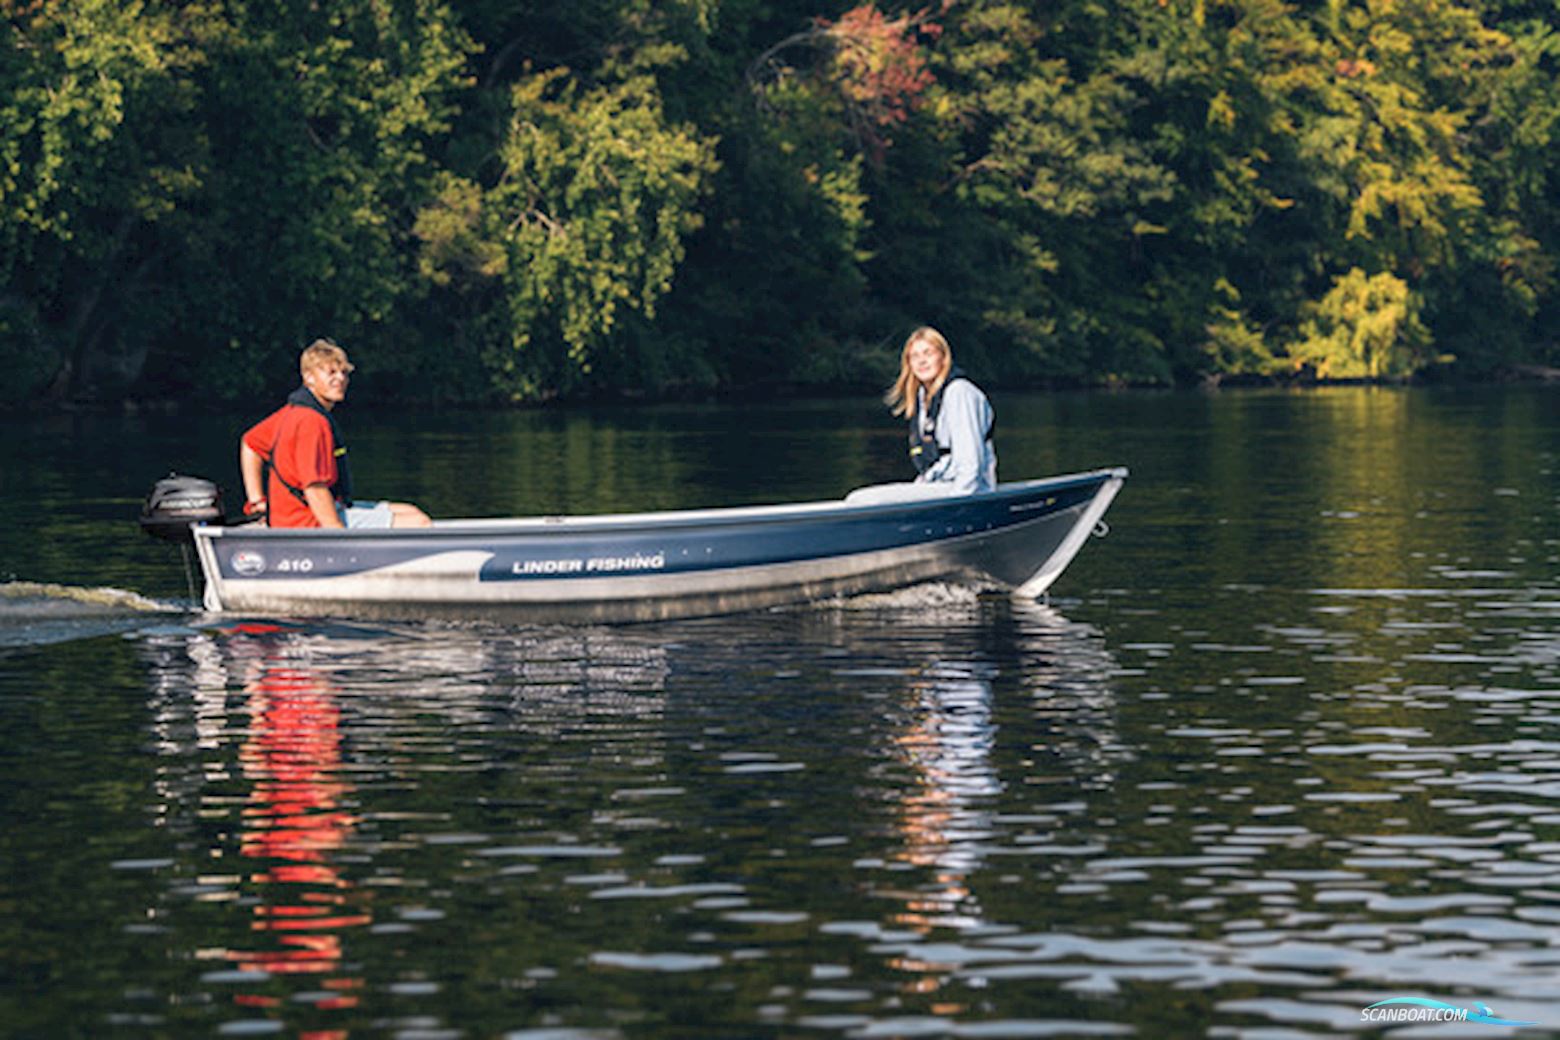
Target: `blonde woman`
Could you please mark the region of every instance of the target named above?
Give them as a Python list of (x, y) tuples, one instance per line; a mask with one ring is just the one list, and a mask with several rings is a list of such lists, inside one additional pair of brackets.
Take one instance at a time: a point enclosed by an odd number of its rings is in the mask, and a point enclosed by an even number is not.
[(985, 394), (954, 365), (950, 346), (942, 333), (925, 325), (911, 333), (903, 346), (900, 374), (884, 398), (894, 415), (907, 418), (910, 457), (919, 472), (913, 483), (858, 489), (847, 500), (858, 503), (905, 500), (991, 491), (997, 486), (996, 457), (991, 438), (995, 415)]

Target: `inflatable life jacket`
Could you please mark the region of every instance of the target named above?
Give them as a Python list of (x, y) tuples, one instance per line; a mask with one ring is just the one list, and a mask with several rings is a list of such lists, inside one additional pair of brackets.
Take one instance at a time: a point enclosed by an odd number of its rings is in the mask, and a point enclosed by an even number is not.
[[(921, 416), (919, 390), (916, 395), (915, 403), (910, 412), (908, 428), (909, 456), (919, 475), (924, 474), (938, 462), (944, 453), (936, 439), (936, 425), (940, 412), (943, 396), (948, 387), (957, 380), (970, 381), (956, 365), (950, 372), (943, 384), (927, 403), (924, 423)], [(985, 432), (985, 440), (991, 441), (995, 421), (993, 416)]]
[[(310, 409), (322, 415), (329, 425), (332, 437), (334, 457), (337, 469), (337, 478), (331, 488), (333, 497), (349, 505), (352, 501), (352, 482), (346, 447), (343, 441), (340, 429), (330, 411), (324, 407), (306, 387), (300, 387), (287, 397), (286, 403)], [(283, 486), (300, 502), (307, 505), (307, 499), (302, 489), (296, 487), (286, 480), (274, 465), (275, 443), (263, 463)], [(262, 473), (262, 487), (264, 487), (266, 474)]]

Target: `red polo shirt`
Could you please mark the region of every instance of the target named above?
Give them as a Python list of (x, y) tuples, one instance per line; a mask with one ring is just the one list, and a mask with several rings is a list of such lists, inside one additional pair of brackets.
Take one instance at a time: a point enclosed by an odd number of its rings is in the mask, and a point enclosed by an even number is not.
[(243, 443), (272, 463), (267, 482), (268, 522), (271, 527), (320, 527), (310, 508), (298, 499), (279, 478), (301, 491), (312, 484), (334, 485), (338, 476), (335, 458), (335, 445), (328, 418), (313, 409), (295, 405), (285, 405), (243, 434)]

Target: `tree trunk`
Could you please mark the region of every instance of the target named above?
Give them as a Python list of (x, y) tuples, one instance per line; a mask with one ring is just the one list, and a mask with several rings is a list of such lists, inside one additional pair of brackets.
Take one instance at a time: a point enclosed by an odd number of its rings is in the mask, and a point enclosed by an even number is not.
[(62, 366), (47, 392), (47, 397), (54, 401), (82, 398), (92, 389), (86, 382), (92, 356), (104, 332), (103, 323), (99, 320), (102, 302), (110, 284), (115, 281), (118, 261), (137, 222), (131, 214), (121, 216), (111, 238), (111, 247), (98, 269), (101, 273), (98, 277), (90, 279), (87, 285), (73, 300), (61, 337)]

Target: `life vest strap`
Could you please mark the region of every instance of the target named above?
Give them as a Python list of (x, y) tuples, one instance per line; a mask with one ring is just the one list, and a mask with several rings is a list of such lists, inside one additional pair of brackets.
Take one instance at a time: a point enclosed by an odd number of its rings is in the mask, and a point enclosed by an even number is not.
[[(332, 487), (333, 492), (340, 491), (339, 498), (347, 504), (351, 503), (351, 481), (346, 449), (334, 417), (318, 401), (306, 387), (300, 387), (288, 396), (285, 404), (307, 408), (316, 412), (326, 419), (332, 435), (333, 455), (337, 465), (337, 478)], [(295, 486), (284, 477), (274, 463), (274, 456), (282, 432), (279, 427), (269, 453), (262, 456), (262, 488), (266, 485), (269, 473), (274, 473), (278, 481), (301, 503), (307, 506), (308, 501), (303, 490)]]
[[(918, 392), (909, 417), (909, 456), (919, 475), (934, 467), (944, 454), (943, 450), (936, 440), (936, 425), (940, 412), (943, 395), (949, 385), (958, 380), (970, 381), (956, 366), (926, 405), (926, 422), (924, 428), (921, 419), (920, 396)], [(994, 413), (987, 425), (984, 438), (989, 444), (992, 440), (995, 421)]]

